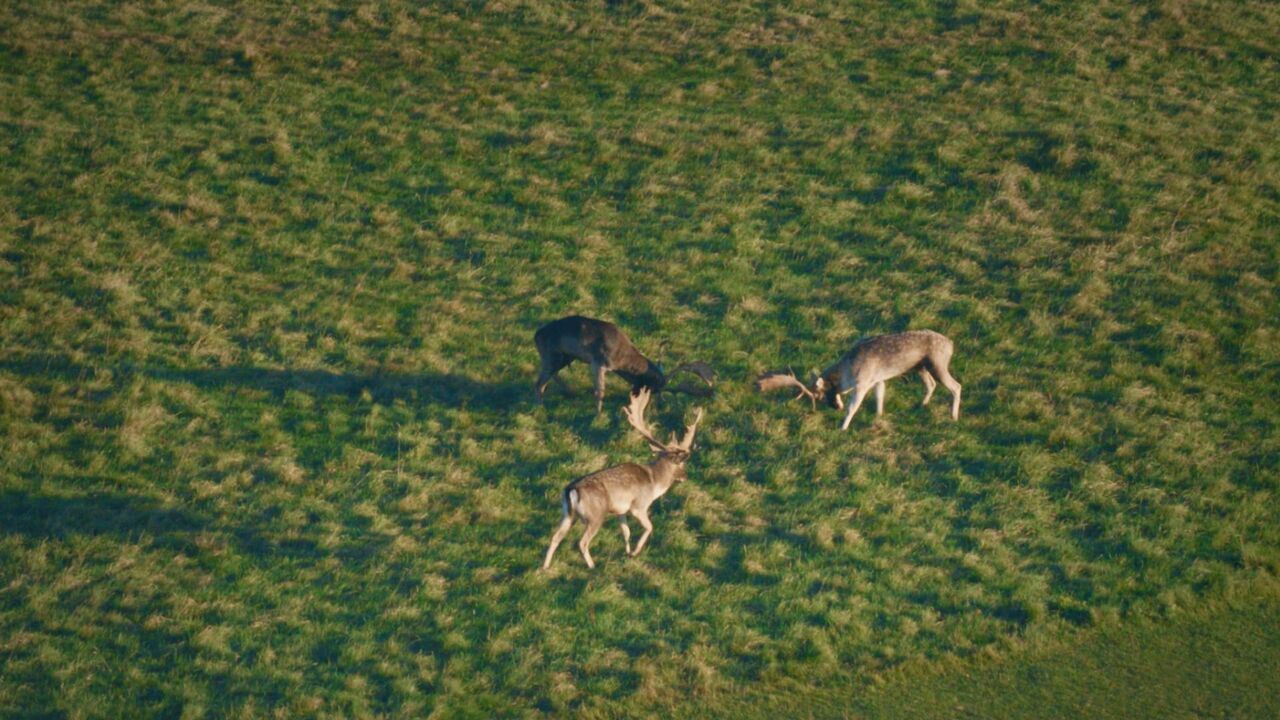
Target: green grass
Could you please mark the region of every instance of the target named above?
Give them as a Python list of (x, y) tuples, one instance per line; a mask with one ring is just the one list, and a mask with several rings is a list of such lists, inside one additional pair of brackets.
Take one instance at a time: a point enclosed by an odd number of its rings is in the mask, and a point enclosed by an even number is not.
[[(1119, 621), (1153, 622), (1280, 571), (1279, 293), (1280, 133), (1279, 10), (1266, 4), (941, 5), (544, 3), (320, 4), (301, 9), (194, 3), (151, 5), (28, 2), (0, 8), (0, 714), (43, 716), (650, 715), (753, 691), (772, 697), (872, 686), (901, 667), (951, 662)], [(621, 419), (618, 381), (598, 419), (585, 393), (533, 405), (534, 328), (570, 311), (610, 318), (665, 360), (708, 359), (722, 374), (687, 482), (654, 506), (655, 536), (641, 559), (625, 560), (616, 529), (597, 539), (593, 573), (566, 546), (550, 574), (535, 572), (571, 477), (648, 453)], [(915, 380), (891, 382), (883, 419), (865, 412), (841, 435), (837, 417), (753, 393), (748, 380), (764, 368), (821, 368), (863, 335), (927, 326), (952, 336), (966, 404), (953, 425), (941, 400), (921, 409)], [(659, 404), (655, 424), (677, 426), (693, 404), (677, 395)]]
[(1141, 620), (1123, 625), (1111, 624), (1077, 633), (1029, 638), (1004, 651), (964, 660), (934, 661), (904, 666), (870, 689), (856, 685), (769, 697), (767, 691), (732, 699), (707, 714), (711, 717), (908, 718), (1208, 718), (1280, 718), (1280, 635), (1274, 631), (1280, 621), (1280, 595), (1274, 581), (1236, 586), (1228, 594), (1177, 612), (1162, 621)]

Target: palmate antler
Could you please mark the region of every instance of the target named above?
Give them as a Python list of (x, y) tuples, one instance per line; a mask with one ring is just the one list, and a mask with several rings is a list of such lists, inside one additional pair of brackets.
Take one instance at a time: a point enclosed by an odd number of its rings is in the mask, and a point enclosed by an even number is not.
[(655, 452), (672, 452), (677, 451), (690, 452), (697, 427), (703, 416), (703, 412), (701, 408), (696, 409), (694, 422), (687, 427), (684, 438), (677, 441), (673, 432), (671, 441), (665, 443), (658, 439), (648, 425), (644, 417), (651, 395), (648, 388), (644, 388), (632, 395), (629, 405), (624, 407), (623, 411), (629, 424), (646, 440)]
[(697, 427), (703, 416), (703, 412), (702, 408), (695, 408), (695, 417), (693, 423), (687, 427), (685, 435), (678, 444), (679, 448), (687, 453), (691, 452)]
[(666, 449), (666, 445), (655, 436), (648, 426), (644, 417), (651, 395), (648, 388), (642, 388), (639, 392), (632, 394), (629, 405), (622, 410), (628, 422), (650, 445), (655, 452), (660, 452)]
[(709, 386), (713, 386), (716, 373), (707, 362), (700, 361), (695, 361), (684, 363), (674, 368), (669, 375), (673, 376), (680, 372), (687, 372), (696, 375), (705, 383)]
[(689, 395), (701, 397), (708, 397), (712, 395), (715, 377), (715, 372), (708, 363), (701, 361), (684, 363), (676, 367), (667, 375), (673, 378), (677, 373), (684, 372), (695, 375), (704, 383), (705, 387), (689, 384), (671, 385), (668, 390), (674, 392), (681, 392)]
[(794, 399), (805, 397), (810, 399), (812, 408), (816, 410), (817, 393), (811, 390), (790, 371), (785, 374), (777, 371), (763, 373), (756, 381), (757, 389), (763, 393), (782, 388), (793, 388), (799, 391)]

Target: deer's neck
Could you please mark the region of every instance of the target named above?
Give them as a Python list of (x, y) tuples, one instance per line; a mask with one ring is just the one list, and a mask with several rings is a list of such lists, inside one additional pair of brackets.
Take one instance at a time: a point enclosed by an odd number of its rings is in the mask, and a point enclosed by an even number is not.
[(844, 364), (844, 359), (840, 360), (826, 369), (820, 377), (822, 378), (828, 388), (840, 388), (842, 377), (842, 368)]
[(668, 491), (675, 481), (676, 464), (665, 457), (660, 457), (649, 465), (650, 474), (652, 478), (654, 487), (654, 498), (660, 497)]
[(613, 369), (619, 375), (635, 386), (646, 386), (656, 389), (660, 389), (664, 383), (662, 375), (657, 366), (637, 351), (632, 351), (620, 359)]
[(613, 360), (614, 372), (623, 372), (637, 376), (645, 374), (656, 368), (653, 364), (632, 345), (621, 350)]

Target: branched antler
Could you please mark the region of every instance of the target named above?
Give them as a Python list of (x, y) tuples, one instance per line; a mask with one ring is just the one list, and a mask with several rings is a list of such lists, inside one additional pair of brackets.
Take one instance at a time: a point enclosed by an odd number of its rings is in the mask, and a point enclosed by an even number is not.
[(649, 390), (645, 388), (632, 395), (630, 403), (623, 410), (625, 416), (630, 425), (647, 441), (655, 452), (667, 452), (682, 451), (686, 453), (690, 452), (697, 427), (703, 416), (703, 412), (701, 408), (696, 409), (694, 422), (686, 428), (686, 432), (683, 439), (677, 440), (674, 432), (669, 442), (661, 442), (648, 425), (644, 417), (651, 395)]
[(793, 388), (800, 392), (792, 399), (798, 399), (805, 397), (810, 399), (812, 408), (816, 410), (817, 393), (811, 390), (791, 372), (786, 373), (776, 372), (767, 372), (758, 377), (756, 381), (757, 389), (763, 393), (782, 388)]
[(678, 447), (687, 453), (692, 451), (693, 440), (698, 426), (703, 416), (703, 411), (700, 407), (695, 410), (695, 417), (693, 423), (687, 427), (685, 435), (678, 443)]
[(716, 373), (707, 362), (695, 361), (682, 364), (673, 369), (667, 376), (672, 378), (678, 373), (685, 372), (696, 376), (704, 385), (685, 383), (669, 386), (667, 390), (673, 392), (679, 392), (698, 397), (710, 397), (713, 393), (714, 382)]
[(666, 389), (667, 392), (677, 392), (696, 397), (710, 397), (714, 394), (714, 390), (710, 387), (703, 386), (690, 383), (683, 383), (676, 385), (669, 385)]
[(624, 407), (623, 411), (629, 424), (647, 441), (655, 452), (660, 452), (666, 449), (666, 444), (659, 440), (649, 428), (644, 417), (651, 395), (649, 389), (645, 388), (632, 395), (628, 406)]
[(694, 361), (687, 363), (683, 363), (672, 370), (669, 376), (673, 376), (677, 373), (682, 372), (687, 372), (695, 375), (701, 379), (706, 385), (713, 386), (716, 373), (707, 362), (699, 361)]

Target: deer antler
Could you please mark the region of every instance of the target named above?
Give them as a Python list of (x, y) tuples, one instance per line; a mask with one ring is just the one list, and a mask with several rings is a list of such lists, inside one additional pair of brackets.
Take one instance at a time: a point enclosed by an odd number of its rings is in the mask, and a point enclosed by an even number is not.
[(707, 362), (700, 361), (695, 361), (681, 364), (674, 368), (668, 375), (673, 377), (676, 373), (683, 372), (687, 372), (695, 375), (701, 379), (706, 385), (713, 386), (716, 373)]
[(817, 394), (811, 390), (791, 372), (784, 374), (780, 372), (767, 372), (760, 375), (756, 382), (757, 389), (762, 392), (767, 392), (781, 388), (792, 387), (800, 391), (794, 399), (808, 397), (811, 402), (811, 406), (816, 409)]
[(631, 396), (631, 401), (623, 410), (628, 422), (650, 445), (655, 452), (661, 452), (682, 451), (686, 453), (691, 451), (693, 442), (697, 427), (703, 416), (703, 411), (700, 407), (695, 410), (695, 417), (693, 423), (687, 427), (684, 437), (677, 441), (674, 431), (669, 442), (661, 442), (649, 427), (645, 419), (644, 414), (651, 396), (649, 388), (642, 388), (639, 392)]
[(647, 441), (655, 452), (660, 452), (667, 449), (667, 445), (656, 438), (645, 421), (644, 414), (651, 396), (648, 388), (643, 388), (638, 392), (632, 395), (629, 405), (624, 407), (623, 411), (629, 424)]
[(686, 432), (682, 440), (677, 443), (677, 447), (687, 453), (691, 452), (693, 442), (697, 427), (703, 416), (703, 409), (698, 407), (695, 411), (695, 417), (693, 423), (687, 427)]
[(671, 392), (679, 392), (698, 397), (710, 397), (713, 393), (714, 382), (716, 374), (709, 364), (701, 361), (696, 361), (681, 364), (667, 374), (668, 378), (674, 377), (677, 373), (684, 372), (694, 375), (704, 383), (706, 387), (695, 384), (686, 383), (668, 386), (667, 390)]
[(712, 388), (685, 382), (677, 385), (671, 385), (666, 388), (666, 392), (677, 392), (696, 397), (711, 397), (714, 392)]

